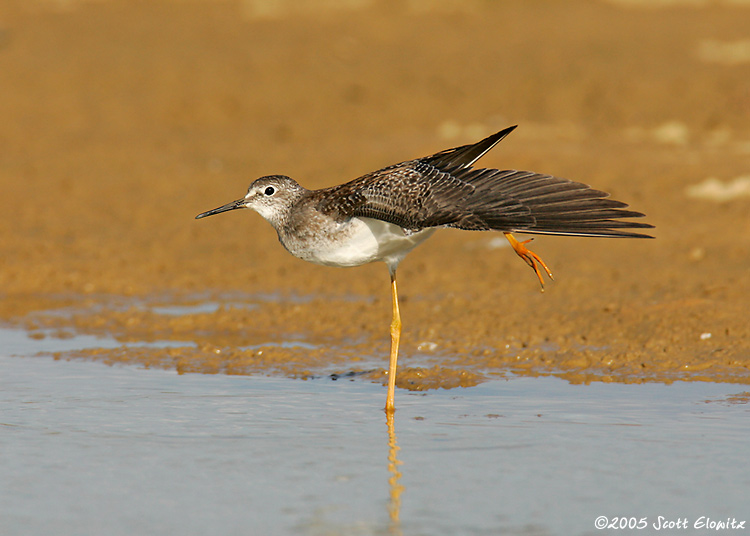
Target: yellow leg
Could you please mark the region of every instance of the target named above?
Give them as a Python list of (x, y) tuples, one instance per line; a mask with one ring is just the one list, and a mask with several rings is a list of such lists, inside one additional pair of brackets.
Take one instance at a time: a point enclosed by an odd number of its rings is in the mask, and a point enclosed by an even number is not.
[(542, 259), (536, 254), (527, 249), (525, 245), (533, 240), (533, 238), (520, 242), (510, 233), (506, 232), (504, 235), (515, 251), (535, 272), (540, 282), (542, 293), (544, 290), (544, 280), (537, 264), (538, 262), (551, 280), (554, 280), (552, 273)]
[(395, 269), (391, 274), (392, 304), (392, 321), (390, 326), (391, 344), (388, 378), (388, 384), (386, 404), (385, 409), (386, 413), (391, 413), (395, 411), (395, 388), (397, 364), (398, 352), (402, 325), (400, 316)]

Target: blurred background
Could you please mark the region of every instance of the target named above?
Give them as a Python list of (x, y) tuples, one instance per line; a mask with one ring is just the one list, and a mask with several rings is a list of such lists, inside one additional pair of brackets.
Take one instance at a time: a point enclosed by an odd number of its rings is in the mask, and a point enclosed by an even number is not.
[[(535, 244), (559, 280), (541, 297), (530, 273), (492, 234), (442, 231), (401, 267), (409, 330), (429, 324), (435, 328), (404, 339), (464, 339), (467, 330), (501, 348), (511, 332), (528, 330), (531, 340), (547, 340), (556, 328), (563, 344), (580, 323), (598, 325), (602, 310), (634, 314), (603, 326), (601, 338), (611, 341), (618, 325), (630, 352), (649, 353), (649, 346), (672, 349), (675, 358), (717, 350), (698, 337), (704, 332), (731, 338), (717, 345), (747, 350), (744, 296), (750, 288), (747, 259), (750, 243), (750, 33), (750, 4), (737, 0), (406, 1), (338, 0), (310, 3), (275, 0), (129, 2), (102, 0), (7, 0), (0, 4), (0, 179), (5, 207), (0, 215), (2, 316), (17, 321), (29, 312), (88, 296), (185, 296), (197, 292), (296, 293), (304, 295), (373, 297), (377, 304), (340, 305), (363, 318), (351, 331), (371, 330), (377, 341), (389, 313), (382, 265), (344, 271), (314, 266), (289, 257), (266, 222), (243, 212), (196, 222), (193, 215), (242, 196), (253, 178), (283, 172), (310, 188), (335, 185), (386, 165), (467, 143), (514, 123), (521, 126), (480, 163), (488, 167), (530, 169), (589, 183), (627, 202), (656, 226), (657, 242), (538, 238)], [(304, 309), (285, 319), (297, 332), (322, 331)], [(582, 316), (566, 328), (559, 327), (576, 310)], [(409, 312), (411, 295), (428, 301)], [(503, 303), (489, 318), (482, 313)]]

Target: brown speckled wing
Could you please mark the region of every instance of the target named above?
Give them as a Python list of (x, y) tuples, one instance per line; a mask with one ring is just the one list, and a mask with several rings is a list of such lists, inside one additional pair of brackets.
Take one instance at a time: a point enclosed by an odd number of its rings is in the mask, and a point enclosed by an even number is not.
[[(411, 161), (377, 171), (343, 185), (333, 188), (319, 207), (326, 212), (339, 217), (365, 217), (383, 220), (398, 225), (407, 230), (415, 231), (425, 228), (452, 224), (460, 214), (456, 210), (463, 205), (463, 200), (473, 193), (474, 187), (467, 183), (420, 161)], [(341, 199), (348, 200), (343, 206), (337, 201)]]
[(516, 127), (511, 127), (486, 138), (475, 144), (450, 149), (421, 159), (404, 162), (370, 173), (343, 185), (315, 192), (319, 210), (341, 220), (353, 217), (367, 217), (390, 222), (411, 231), (432, 227), (446, 226), (469, 230), (493, 230), (546, 234), (613, 237), (649, 237), (626, 229), (652, 228), (651, 224), (629, 221), (644, 214), (626, 210), (626, 204), (608, 198), (609, 194), (591, 188), (587, 185), (552, 176), (523, 171), (488, 169), (474, 169), (470, 166)]

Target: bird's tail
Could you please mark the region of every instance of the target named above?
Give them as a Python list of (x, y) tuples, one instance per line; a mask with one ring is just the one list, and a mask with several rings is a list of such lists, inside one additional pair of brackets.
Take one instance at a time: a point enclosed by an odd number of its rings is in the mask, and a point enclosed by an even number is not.
[(608, 193), (593, 189), (587, 185), (552, 176), (523, 171), (486, 169), (472, 169), (465, 172), (461, 179), (474, 186), (474, 192), (465, 199), (466, 218), (456, 222), (453, 226), (465, 229), (490, 229), (511, 232), (597, 237), (640, 238), (654, 238), (649, 235), (627, 230), (654, 228), (649, 224), (631, 220), (645, 216), (644, 214), (626, 209), (627, 204), (610, 199)]

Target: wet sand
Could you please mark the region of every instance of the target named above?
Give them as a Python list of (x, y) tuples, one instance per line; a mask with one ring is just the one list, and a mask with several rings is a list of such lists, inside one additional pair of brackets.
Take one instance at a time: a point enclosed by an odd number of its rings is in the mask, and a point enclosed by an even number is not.
[[(489, 376), (554, 374), (573, 381), (664, 382), (686, 380), (750, 383), (750, 215), (750, 55), (746, 51), (748, 6), (729, 3), (644, 10), (621, 1), (413, 3), (365, 2), (299, 13), (282, 3), (59, 1), (5, 2), (0, 8), (0, 179), (4, 200), (0, 220), (0, 321), (26, 327), (32, 337), (111, 336), (123, 342), (123, 348), (60, 353), (61, 358), (79, 357), (205, 373), (280, 374), (295, 377), (353, 373), (384, 381), (391, 303), (386, 268), (379, 264), (350, 269), (320, 267), (292, 258), (278, 243), (272, 227), (248, 210), (194, 222), (196, 214), (242, 196), (252, 179), (270, 173), (286, 173), (310, 188), (334, 185), (383, 166), (469, 142), (513, 123), (520, 127), (480, 162), (485, 166), (545, 172), (592, 184), (647, 214), (657, 240), (620, 240), (537, 237), (534, 246), (556, 275), (542, 295), (533, 274), (497, 234), (443, 230), (408, 256), (399, 269), (404, 327), (399, 387), (413, 389), (474, 385)], [(155, 306), (208, 303), (224, 304), (211, 311), (163, 314)], [(124, 344), (142, 341), (184, 341), (184, 347), (134, 349)]]

